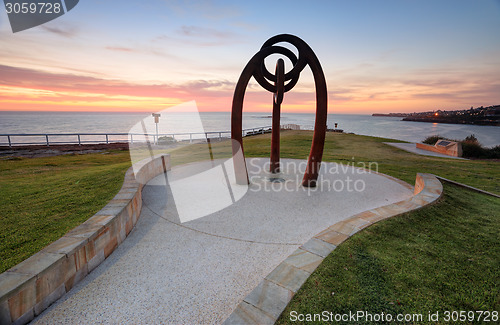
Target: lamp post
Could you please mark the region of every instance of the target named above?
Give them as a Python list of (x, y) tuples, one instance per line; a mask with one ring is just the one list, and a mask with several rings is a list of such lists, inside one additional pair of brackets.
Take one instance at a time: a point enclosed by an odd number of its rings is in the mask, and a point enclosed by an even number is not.
[(158, 129), (159, 117), (162, 115), (158, 113), (152, 113), (152, 115), (154, 118), (155, 123), (156, 127), (156, 142), (154, 143), (158, 144)]

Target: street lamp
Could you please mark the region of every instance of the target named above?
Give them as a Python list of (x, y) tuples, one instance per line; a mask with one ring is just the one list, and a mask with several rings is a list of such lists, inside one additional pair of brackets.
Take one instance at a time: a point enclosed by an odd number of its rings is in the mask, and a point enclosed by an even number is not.
[(162, 115), (158, 113), (152, 113), (152, 115), (154, 118), (154, 119), (156, 126), (156, 143), (157, 145), (159, 141), (158, 136), (158, 129), (159, 117)]

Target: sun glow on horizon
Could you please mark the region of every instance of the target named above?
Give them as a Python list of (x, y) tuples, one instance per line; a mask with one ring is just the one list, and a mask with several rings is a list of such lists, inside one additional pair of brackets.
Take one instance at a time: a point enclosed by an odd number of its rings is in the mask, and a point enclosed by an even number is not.
[[(447, 2), (424, 1), (417, 3), (395, 2), (390, 5), (374, 5), (370, 0), (359, 4), (330, 1), (315, 3), (305, 8), (297, 3), (290, 3), (284, 8), (275, 3), (265, 3), (272, 10), (256, 14), (255, 8), (264, 3), (233, 3), (214, 1), (209, 8), (201, 4), (158, 1), (153, 5), (139, 5), (134, 1), (122, 1), (118, 8), (110, 2), (105, 3), (88, 0), (64, 16), (41, 26), (13, 34), (6, 22), (6, 13), (0, 10), (0, 111), (80, 111), (151, 112), (195, 100), (201, 112), (229, 112), (236, 83), (245, 65), (268, 38), (282, 31), (299, 36), (313, 49), (322, 65), (328, 86), (329, 113), (361, 114), (462, 109), (470, 107), (497, 105), (500, 101), (500, 45), (496, 31), (500, 29), (499, 11), (493, 2), (472, 3), (458, 0), (451, 7)], [(296, 87), (286, 93), (282, 112), (314, 113), (316, 108), (314, 81), (307, 67), (302, 74)], [(272, 112), (272, 95), (251, 80), (245, 95), (244, 112)], [(117, 13), (105, 19), (96, 16), (96, 7)], [(138, 17), (138, 24), (132, 24), (125, 17)], [(276, 18), (272, 13), (280, 10), (287, 14)], [(464, 24), (465, 20), (482, 22), (482, 24)], [(316, 22), (321, 22), (321, 29), (310, 27)]]

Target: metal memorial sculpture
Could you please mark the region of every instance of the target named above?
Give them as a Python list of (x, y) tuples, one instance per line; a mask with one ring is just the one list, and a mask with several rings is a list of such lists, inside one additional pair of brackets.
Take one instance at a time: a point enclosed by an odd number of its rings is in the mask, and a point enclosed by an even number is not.
[[(280, 111), (285, 92), (290, 91), (297, 83), (301, 72), (307, 64), (311, 69), (314, 78), (316, 91), (316, 115), (313, 139), (305, 173), (302, 182), (302, 186), (315, 188), (322, 159), (327, 125), (327, 89), (325, 77), (319, 61), (311, 48), (301, 39), (293, 35), (282, 34), (273, 37), (266, 41), (258, 52), (252, 57), (243, 70), (237, 83), (233, 98), (231, 120), (231, 136), (233, 140), (233, 156), (241, 149), (244, 158), (242, 134), (242, 114), (245, 91), (252, 76), (265, 89), (273, 93), (273, 102), (270, 169), (271, 173), (279, 173), (280, 147)], [(285, 74), (283, 58), (278, 59), (274, 75), (270, 73), (265, 66), (265, 59), (272, 54), (280, 54), (285, 56), (292, 62), (293, 68)], [(245, 164), (235, 164), (236, 183), (241, 184), (249, 184), (248, 172)], [(275, 45), (282, 42), (291, 43), (298, 51), (298, 57), (286, 47)]]

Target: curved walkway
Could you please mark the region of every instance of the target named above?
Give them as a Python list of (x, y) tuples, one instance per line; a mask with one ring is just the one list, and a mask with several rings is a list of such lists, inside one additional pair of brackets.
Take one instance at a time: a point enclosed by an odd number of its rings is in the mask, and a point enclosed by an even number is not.
[[(34, 324), (70, 323), (75, 324), (103, 323), (107, 324), (158, 323), (169, 324), (222, 323), (254, 288), (285, 259), (311, 238), (330, 226), (362, 212), (409, 199), (413, 196), (413, 188), (407, 184), (379, 174), (331, 163), (324, 164), (321, 170), (322, 186), (310, 191), (299, 186), (301, 176), (299, 160), (281, 160), (287, 169), (280, 179), (269, 180), (263, 168), (269, 159), (254, 158), (247, 161), (253, 182), (239, 201), (236, 190), (230, 194), (234, 204), (204, 217), (180, 223), (183, 218), (174, 202), (176, 191), (172, 184), (196, 170), (207, 170), (210, 166), (195, 164), (174, 168), (167, 174), (168, 182), (163, 174), (150, 181), (143, 189), (143, 207), (139, 221), (125, 241), (99, 266), (68, 293), (34, 320)], [(200, 193), (218, 192), (216, 184), (203, 184), (203, 178), (195, 183), (203, 189)], [(193, 196), (193, 205), (197, 204), (202, 208), (211, 202), (200, 202)]]

